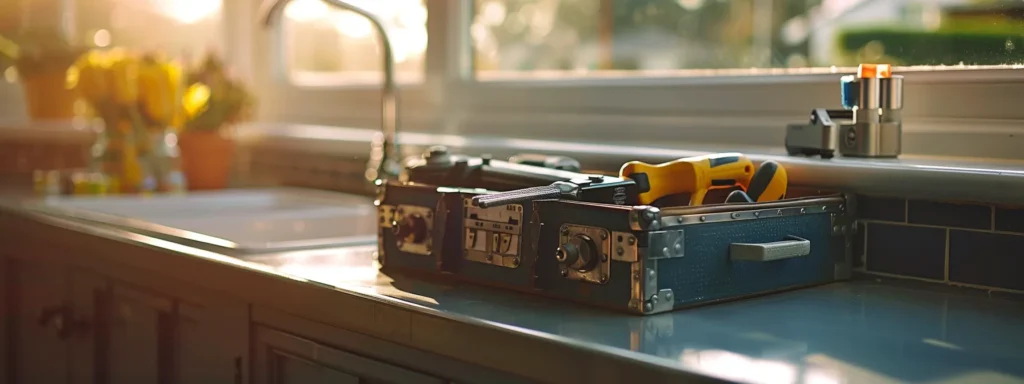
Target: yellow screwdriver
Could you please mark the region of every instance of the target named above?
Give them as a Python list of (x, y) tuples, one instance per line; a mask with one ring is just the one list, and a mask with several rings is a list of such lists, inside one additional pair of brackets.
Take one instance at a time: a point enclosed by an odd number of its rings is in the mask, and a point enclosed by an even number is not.
[(745, 189), (750, 183), (754, 168), (752, 162), (745, 156), (739, 153), (720, 153), (686, 158), (654, 165), (638, 161), (626, 162), (620, 170), (619, 177), (634, 179), (638, 187), (640, 204), (650, 204), (661, 197), (681, 193), (690, 193), (690, 205), (701, 205), (708, 189), (725, 189), (739, 186)]

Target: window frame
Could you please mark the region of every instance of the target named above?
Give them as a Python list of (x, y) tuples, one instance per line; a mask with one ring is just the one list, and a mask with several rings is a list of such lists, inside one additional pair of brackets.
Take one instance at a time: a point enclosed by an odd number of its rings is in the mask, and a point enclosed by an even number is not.
[[(450, 134), (512, 136), (520, 138), (549, 138), (638, 143), (648, 140), (659, 143), (700, 141), (728, 145), (765, 145), (765, 140), (781, 141), (786, 123), (803, 121), (812, 108), (839, 107), (839, 77), (853, 69), (837, 68), (835, 74), (827, 70), (762, 70), (747, 74), (727, 73), (721, 76), (685, 76), (478, 80), (472, 69), (473, 55), (468, 31), (473, 17), (473, 0), (426, 0), (428, 15), (428, 43), (422, 84), (400, 84), (402, 129)], [(905, 77), (905, 142), (940, 135), (953, 135), (967, 149), (924, 154), (954, 154), (958, 156), (987, 156), (983, 144), (1007, 135), (1018, 140), (1024, 136), (1024, 109), (1018, 106), (1024, 96), (1024, 67), (952, 67), (942, 70), (898, 69)], [(279, 57), (266, 50), (266, 44), (257, 43), (253, 51), (254, 73), (274, 74), (263, 78), (261, 95), (269, 95), (276, 107), (261, 114), (266, 120), (366, 127), (376, 127), (379, 120), (379, 90), (376, 85), (299, 87), (288, 85), (282, 66), (267, 72), (267, 62)]]

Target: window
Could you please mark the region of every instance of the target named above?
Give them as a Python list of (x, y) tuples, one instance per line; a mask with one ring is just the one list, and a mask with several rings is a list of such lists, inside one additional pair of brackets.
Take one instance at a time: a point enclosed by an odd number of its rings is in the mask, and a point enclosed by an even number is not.
[[(332, 85), (363, 82), (376, 83), (380, 81), (382, 65), (379, 39), (370, 22), (358, 14), (334, 8), (319, 0), (295, 0), (285, 7), (283, 34), (288, 77), (294, 83), (301, 85)], [(394, 51), (398, 80), (404, 82), (417, 82), (422, 80), (427, 41), (426, 22), (426, 9), (422, 0), (364, 0), (350, 2), (378, 16), (387, 29)]]
[[(840, 108), (839, 78), (861, 62), (893, 63), (904, 76), (904, 150), (908, 153), (983, 156), (985, 146), (1019, 143), (1024, 110), (1018, 106), (1024, 92), (1024, 4), (988, 0), (348, 0), (379, 14), (392, 30), (404, 28), (409, 55), (399, 65), (402, 130), (473, 136), (494, 136), (549, 140), (685, 147), (703, 143), (738, 150), (780, 150), (786, 124), (804, 120), (812, 108)], [(328, 19), (341, 13), (323, 11), (289, 22), (276, 32), (254, 32), (254, 69), (264, 120), (376, 128), (380, 122), (379, 63), (375, 34), (339, 32)]]
[(158, 51), (170, 56), (190, 60), (198, 60), (208, 51), (220, 52), (223, 48), (223, 34), (221, 30), (221, 0), (75, 0), (77, 20), (74, 37), (81, 44), (98, 47), (119, 46), (146, 52)]
[(907, 66), (961, 66), (1019, 64), (1024, 62), (1024, 6), (1019, 1), (977, 0), (476, 0), (471, 33), (478, 79), (510, 77), (579, 76), (656, 74), (671, 75), (758, 73), (806, 73), (808, 67), (852, 67), (862, 62), (888, 63)]

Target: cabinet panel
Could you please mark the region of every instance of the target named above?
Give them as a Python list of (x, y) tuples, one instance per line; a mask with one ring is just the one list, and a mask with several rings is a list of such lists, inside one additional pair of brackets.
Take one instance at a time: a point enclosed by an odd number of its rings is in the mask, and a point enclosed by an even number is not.
[(110, 276), (111, 292), (107, 314), (109, 318), (109, 333), (106, 338), (108, 346), (106, 355), (99, 364), (109, 383), (196, 383), (200, 382), (233, 383), (246, 383), (248, 347), (248, 305), (195, 287), (185, 282), (121, 266), (105, 266), (103, 273)]
[(10, 325), (13, 320), (13, 312), (9, 306), (10, 301), (8, 297), (12, 291), (13, 274), (9, 275), (7, 265), (9, 261), (4, 254), (0, 253), (0, 383), (8, 383), (12, 381), (8, 369), (9, 364), (8, 358), (13, 355), (8, 352), (9, 347), (8, 340), (12, 330)]
[(343, 382), (366, 383), (445, 383), (445, 381), (416, 372), (315, 343), (286, 333), (258, 325), (255, 329), (254, 346), (256, 358), (255, 365), (255, 383), (271, 384)]
[(173, 345), (174, 314), (172, 301), (156, 295), (136, 290), (114, 283), (111, 295), (111, 305), (107, 314), (109, 318), (108, 350), (105, 361), (110, 384), (149, 383), (160, 383), (164, 379), (171, 378), (172, 373), (169, 360), (173, 359), (170, 353)]
[(100, 276), (87, 271), (72, 269), (70, 273), (70, 300), (73, 311), (68, 315), (74, 323), (73, 335), (65, 340), (68, 344), (70, 355), (68, 360), (69, 374), (69, 383), (103, 383), (105, 378), (104, 371), (97, 369), (104, 356), (102, 352), (107, 349), (106, 336), (108, 331), (106, 313), (105, 308), (109, 306), (109, 283)]
[(11, 383), (66, 383), (69, 378), (68, 372), (69, 350), (68, 345), (64, 340), (68, 338), (68, 310), (70, 306), (68, 299), (68, 270), (64, 265), (56, 263), (12, 258), (7, 266), (11, 269), (6, 273), (13, 277), (9, 282), (8, 308), (13, 316), (9, 327), (11, 354), (9, 358)]

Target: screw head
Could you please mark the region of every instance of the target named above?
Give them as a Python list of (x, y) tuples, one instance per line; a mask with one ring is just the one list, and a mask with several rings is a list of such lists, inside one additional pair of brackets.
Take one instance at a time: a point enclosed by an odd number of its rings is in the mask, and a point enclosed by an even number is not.
[(568, 270), (564, 269), (563, 268), (560, 272), (561, 276), (566, 277), (568, 276)]
[(679, 217), (677, 217), (677, 222), (681, 224), (682, 223), (684, 222), (684, 218), (681, 216)]
[(647, 273), (649, 278), (654, 278), (656, 274), (656, 272), (652, 269), (648, 269), (648, 273)]
[(563, 227), (562, 229), (561, 227), (560, 233), (563, 235), (568, 235), (569, 233), (569, 229), (567, 227)]
[(608, 256), (607, 254), (603, 254), (601, 260), (603, 262), (608, 260)]
[(645, 303), (644, 306), (644, 311), (647, 312), (651, 312), (653, 309), (653, 307), (651, 303)]
[(673, 248), (674, 248), (674, 251), (677, 252), (677, 253), (682, 251), (683, 249), (682, 244), (678, 243), (676, 243)]
[(616, 252), (616, 254), (620, 256), (624, 255), (624, 248), (620, 247), (617, 247)]
[(737, 212), (735, 212), (731, 214), (731, 216), (734, 220), (735, 219), (739, 218), (740, 214)]
[(513, 257), (512, 264), (514, 266), (519, 266), (521, 262), (521, 260), (519, 257), (515, 257), (514, 259)]
[(608, 238), (608, 234), (606, 232), (602, 232), (600, 235), (600, 237), (603, 241), (604, 240)]
[(671, 292), (667, 292), (665, 296), (666, 296), (666, 299), (671, 300), (673, 296), (673, 293)]
[(603, 274), (602, 274), (599, 279), (601, 283), (606, 283), (608, 280), (608, 276)]
[(628, 244), (630, 245), (634, 245), (636, 242), (636, 238), (631, 236), (631, 237), (628, 238)]
[(655, 294), (655, 296), (652, 296), (650, 300), (652, 304), (657, 304), (658, 302), (658, 298)]
[(633, 274), (633, 278), (635, 279), (639, 279), (640, 277), (640, 273), (638, 272), (634, 272)]
[(756, 212), (755, 210), (754, 215), (755, 217), (759, 217), (760, 213), (761, 212)]
[(699, 220), (702, 222), (705, 222), (706, 221), (706, 217), (704, 216), (700, 216)]

